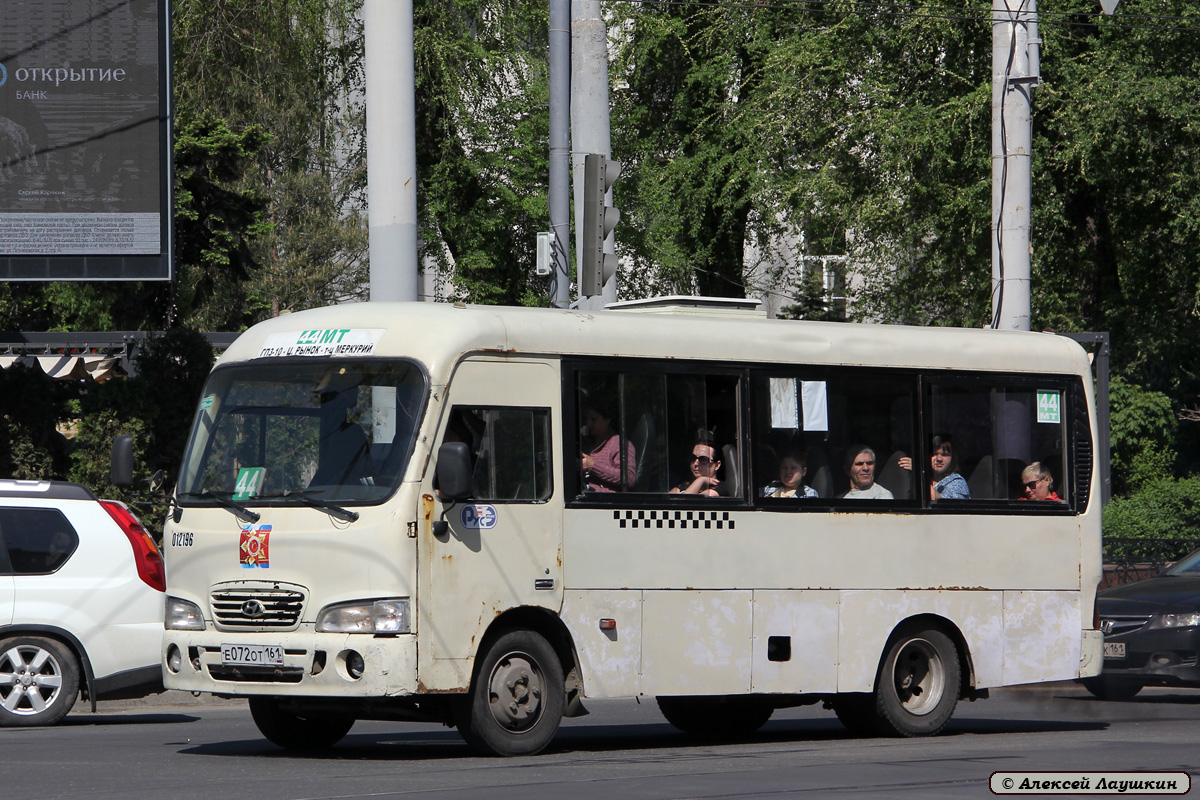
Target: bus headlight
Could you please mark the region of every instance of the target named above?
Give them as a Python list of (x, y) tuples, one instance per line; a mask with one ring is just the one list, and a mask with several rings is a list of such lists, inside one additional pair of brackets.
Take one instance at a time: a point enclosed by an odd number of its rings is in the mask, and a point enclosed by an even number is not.
[(317, 616), (316, 627), (317, 632), (386, 634), (403, 634), (410, 633), (409, 602), (407, 598), (392, 599), (346, 603), (327, 607)]
[(178, 630), (201, 631), (205, 630), (205, 624), (201, 610), (197, 604), (174, 597), (166, 597), (164, 627), (168, 630)]

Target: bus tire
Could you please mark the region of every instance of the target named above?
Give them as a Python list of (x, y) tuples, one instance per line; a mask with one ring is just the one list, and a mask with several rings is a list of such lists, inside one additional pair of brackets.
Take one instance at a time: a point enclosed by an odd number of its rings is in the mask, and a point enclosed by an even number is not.
[(902, 628), (891, 640), (876, 682), (875, 698), (878, 723), (882, 733), (904, 737), (931, 736), (941, 731), (948, 722), (956, 707), (960, 686), (959, 656), (956, 646), (946, 634), (935, 628)]
[(771, 717), (775, 707), (751, 697), (657, 697), (656, 701), (661, 712), (669, 723), (685, 733), (708, 738), (739, 738), (751, 735), (762, 727)]
[(0, 727), (21, 727), (53, 725), (60, 721), (72, 708), (78, 696), (80, 683), (78, 660), (70, 649), (55, 639), (34, 636), (18, 636), (0, 640)]
[(557, 654), (544, 637), (530, 630), (512, 630), (498, 637), (489, 647), (476, 669), (469, 696), (455, 710), (455, 722), (464, 738), (472, 748), (483, 754), (507, 757), (537, 754), (549, 746), (557, 733), (565, 706), (564, 674)]
[(262, 696), (251, 696), (248, 701), (253, 720), (264, 737), (272, 743), (289, 750), (308, 752), (325, 750), (337, 744), (349, 731), (356, 721), (354, 717), (338, 714), (299, 714), (284, 709), (279, 698)]

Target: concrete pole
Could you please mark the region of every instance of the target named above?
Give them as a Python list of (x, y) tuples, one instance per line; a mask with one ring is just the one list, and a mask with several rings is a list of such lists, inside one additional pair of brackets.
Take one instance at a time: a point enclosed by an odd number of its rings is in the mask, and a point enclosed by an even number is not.
[(1021, 0), (994, 0), (993, 13), (992, 184), (992, 328), (1011, 330), (1030, 330), (1030, 225), (1032, 128), (1031, 123), (1031, 91), (1038, 81), (1036, 72), (1031, 71), (1030, 45), (1033, 44), (1033, 67), (1037, 66), (1036, 8), (1029, 0), (1013, 8)]
[(550, 0), (549, 15), (549, 170), (548, 205), (551, 239), (551, 266), (550, 297), (551, 307), (568, 308), (570, 304), (569, 235), (570, 225), (570, 134), (571, 38), (570, 0)]
[(370, 299), (377, 301), (417, 301), (418, 295), (415, 112), (415, 82), (413, 28), (413, 0), (364, 0), (366, 130), (367, 134)]
[[(577, 276), (579, 272), (579, 255), (582, 251), (583, 167), (586, 153), (598, 153), (611, 158), (611, 145), (607, 61), (607, 30), (603, 19), (599, 0), (575, 0), (571, 4), (571, 129), (576, 231)], [(601, 296), (585, 303), (581, 297), (580, 307), (598, 308), (617, 299), (615, 274), (605, 285)], [(611, 233), (605, 243), (605, 252), (615, 252), (614, 239)], [(611, 203), (611, 190), (607, 198)]]

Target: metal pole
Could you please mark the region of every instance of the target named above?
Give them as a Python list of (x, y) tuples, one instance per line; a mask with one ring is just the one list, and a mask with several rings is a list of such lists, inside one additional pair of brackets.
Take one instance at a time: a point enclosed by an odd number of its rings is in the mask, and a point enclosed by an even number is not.
[[(596, 153), (611, 157), (611, 145), (607, 64), (607, 30), (603, 19), (599, 0), (575, 0), (571, 5), (571, 29), (572, 39), (571, 62), (571, 129), (576, 231), (577, 275), (579, 266), (578, 254), (582, 252), (583, 168), (585, 154)], [(605, 285), (601, 296), (579, 305), (596, 308), (617, 300), (615, 275)], [(605, 252), (615, 252), (614, 240), (611, 234), (605, 242)]]
[(415, 99), (413, 21), (413, 0), (365, 0), (363, 5), (365, 42), (365, 95), (367, 110), (368, 212), (370, 272), (370, 298), (377, 301), (414, 301), (418, 299)]
[(1030, 225), (1032, 128), (1031, 121), (1031, 93), (1039, 78), (1031, 69), (1030, 44), (1034, 45), (1033, 65), (1037, 65), (1036, 9), (1029, 0), (1013, 10), (1008, 4), (1018, 0), (994, 0), (993, 10), (992, 195), (992, 327), (1000, 329), (1028, 330), (1030, 326)]
[(569, 237), (570, 202), (570, 158), (569, 139), (570, 129), (571, 43), (570, 0), (550, 0), (549, 15), (549, 172), (548, 205), (551, 239), (551, 260), (550, 302), (552, 307), (567, 308), (570, 304)]

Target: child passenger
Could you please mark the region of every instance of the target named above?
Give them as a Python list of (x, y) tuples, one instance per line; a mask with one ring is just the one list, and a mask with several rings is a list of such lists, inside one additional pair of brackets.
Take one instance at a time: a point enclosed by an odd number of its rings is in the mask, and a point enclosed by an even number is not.
[(767, 498), (819, 497), (817, 492), (802, 482), (806, 472), (806, 460), (805, 455), (802, 451), (790, 450), (780, 460), (779, 471), (779, 479), (770, 483), (760, 491), (760, 497)]

